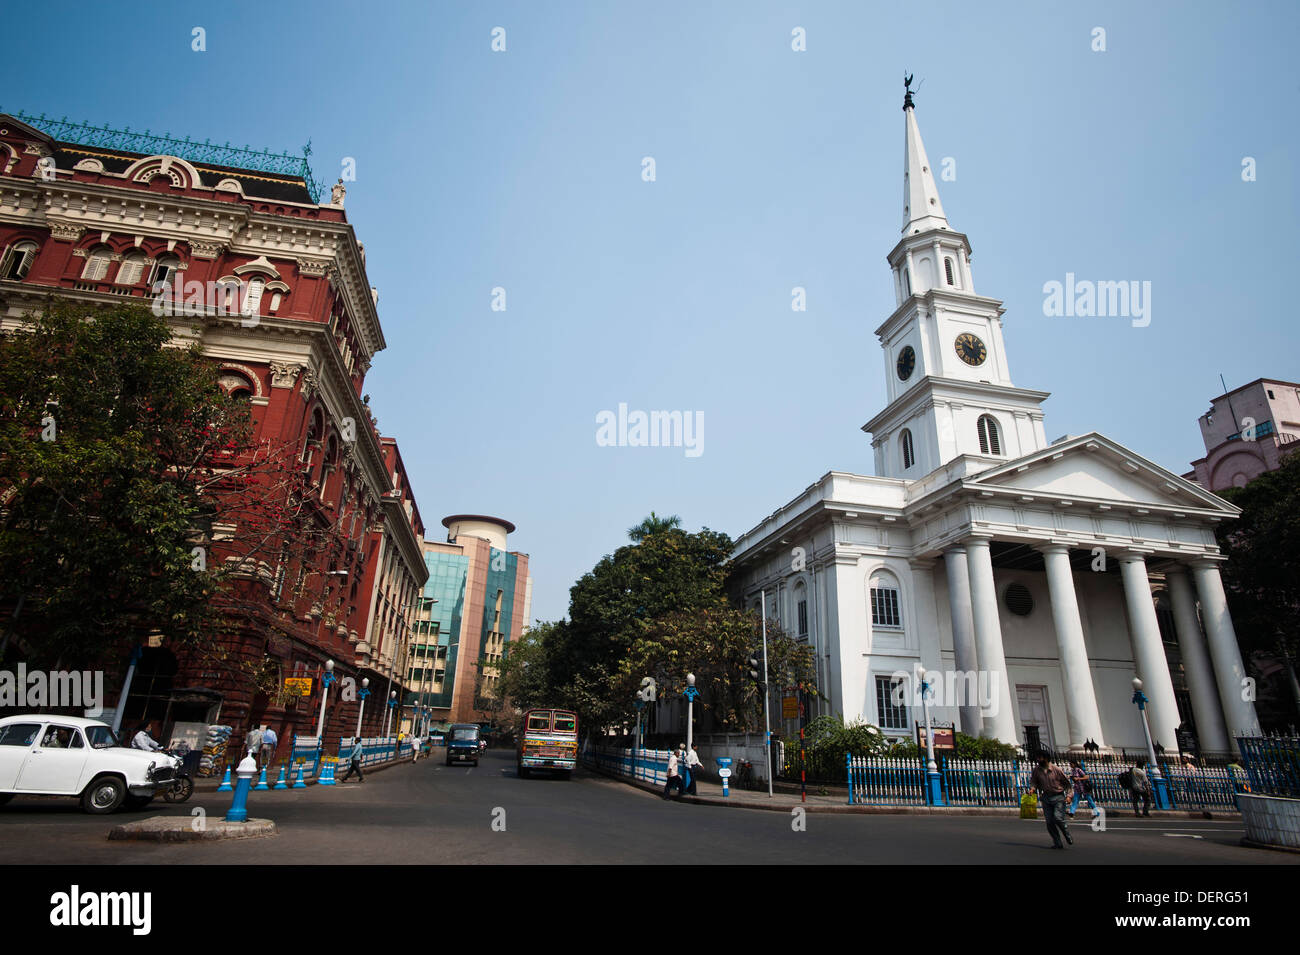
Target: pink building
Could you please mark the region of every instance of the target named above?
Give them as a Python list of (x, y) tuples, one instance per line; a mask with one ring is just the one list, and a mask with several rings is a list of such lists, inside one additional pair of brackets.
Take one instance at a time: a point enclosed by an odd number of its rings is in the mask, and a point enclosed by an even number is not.
[(1214, 492), (1243, 486), (1262, 473), (1279, 468), (1282, 457), (1300, 446), (1300, 383), (1259, 378), (1250, 383), (1213, 399), (1211, 409), (1198, 419), (1207, 453), (1205, 457), (1192, 462), (1193, 469), (1183, 476)]

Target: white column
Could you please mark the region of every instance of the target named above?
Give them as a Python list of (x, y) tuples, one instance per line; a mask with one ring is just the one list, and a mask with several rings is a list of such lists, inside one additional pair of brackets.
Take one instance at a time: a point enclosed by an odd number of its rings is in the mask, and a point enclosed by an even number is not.
[[(938, 625), (938, 612), (935, 599), (933, 571), (935, 567), (935, 561), (921, 558), (909, 558), (908, 563), (910, 569), (914, 612), (910, 623), (904, 619), (904, 624), (909, 633), (914, 633), (920, 662), (925, 671), (934, 673), (939, 680), (944, 672)], [(931, 716), (945, 720), (958, 718), (956, 700), (944, 687), (937, 690), (931, 698)]]
[(1089, 740), (1104, 745), (1094, 686), (1092, 680), (1073, 579), (1068, 545), (1051, 543), (1039, 548), (1044, 555), (1052, 613), (1065, 692), (1068, 728), (1068, 740), (1071, 751), (1082, 751), (1083, 744)]
[(1260, 727), (1253, 702), (1243, 699), (1247, 676), (1227, 604), (1217, 563), (1210, 561), (1198, 561), (1193, 566), (1193, 574), (1201, 604), (1202, 616), (1231, 745), (1235, 749), (1235, 735), (1260, 735)]
[(1231, 749), (1219, 701), (1218, 689), (1195, 607), (1195, 596), (1186, 571), (1183, 567), (1172, 567), (1166, 570), (1166, 584), (1170, 598), (1183, 666), (1187, 681), (1200, 747), (1203, 752), (1228, 753)]
[(972, 615), (977, 653), (983, 673), (989, 682), (992, 698), (990, 707), (984, 713), (983, 735), (993, 737), (1007, 743), (1018, 745), (1009, 676), (1006, 667), (997, 606), (997, 600), (988, 539), (972, 538), (966, 542), (971, 598)]
[[(944, 558), (948, 589), (950, 615), (954, 647), (954, 667), (963, 674), (974, 673), (978, 675), (979, 666), (975, 642), (971, 608), (971, 593), (967, 554), (964, 547), (958, 546), (945, 551)], [(975, 737), (980, 735), (982, 727), (979, 700), (964, 701), (959, 710), (960, 729), (963, 733)], [(969, 684), (962, 680), (957, 682), (964, 686)]]
[(1156, 615), (1145, 560), (1141, 554), (1130, 553), (1119, 556), (1137, 671), (1143, 682), (1143, 691), (1148, 699), (1148, 713), (1153, 741), (1172, 751), (1176, 745), (1176, 728), (1180, 723), (1175, 695)]

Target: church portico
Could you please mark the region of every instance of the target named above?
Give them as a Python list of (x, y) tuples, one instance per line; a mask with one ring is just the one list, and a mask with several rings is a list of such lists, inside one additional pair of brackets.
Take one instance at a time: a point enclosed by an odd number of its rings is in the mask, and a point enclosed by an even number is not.
[[(872, 723), (891, 736), (911, 738), (922, 712), (913, 684), (923, 670), (945, 691), (930, 708), (934, 719), (955, 722), (963, 732), (1013, 743), (1082, 751), (1085, 743), (1142, 751), (1146, 741), (1130, 683), (1136, 674), (1143, 679), (1152, 734), (1167, 750), (1177, 748), (1176, 729), (1195, 726), (1201, 752), (1227, 752), (1233, 735), (1257, 725), (1219, 575), (1215, 525), (1238, 514), (1227, 502), (1096, 432), (1046, 441), (1041, 406), (1049, 393), (1014, 386), (1002, 336), (1003, 305), (974, 292), (968, 238), (948, 227), (908, 97), (906, 104), (904, 235), (888, 257), (895, 281), (896, 309), (876, 331), (884, 356), (886, 407), (868, 423), (878, 476), (831, 471), (736, 541), (732, 587), (747, 608), (759, 606), (763, 592), (780, 623), (815, 648), (823, 700), (816, 711)], [(1157, 616), (1157, 590), (1167, 612)]]

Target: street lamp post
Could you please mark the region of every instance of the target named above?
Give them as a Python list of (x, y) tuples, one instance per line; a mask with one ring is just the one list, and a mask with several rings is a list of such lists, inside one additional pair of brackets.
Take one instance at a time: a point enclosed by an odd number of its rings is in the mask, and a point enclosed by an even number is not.
[(932, 725), (928, 705), (929, 686), (928, 675), (923, 670), (920, 674), (921, 697), (926, 733), (927, 763), (927, 804), (935, 806), (944, 805), (942, 793), (941, 780), (934, 754)]
[(1158, 765), (1146, 709), (1147, 699), (1142, 691), (1143, 683), (1140, 678), (1135, 677), (1132, 682), (1134, 693), (1132, 700), (1138, 707), (1142, 721), (1148, 755), (1148, 764), (1151, 770), (1150, 779), (1157, 809), (1169, 809), (1170, 805), (1167, 783)]
[(695, 685), (696, 679), (694, 673), (688, 673), (686, 678), (688, 686), (683, 694), (686, 698), (688, 702), (688, 711), (687, 734), (686, 742), (687, 746), (687, 755), (690, 752), (693, 740), (693, 706), (695, 699), (699, 697), (699, 692)]
[(325, 671), (322, 680), (322, 700), (317, 733), (318, 745), (323, 745), (323, 738), (325, 714), (329, 688), (334, 681), (333, 671), (334, 667), (334, 661), (328, 659), (325, 663)]
[(366, 700), (370, 694), (368, 687), (369, 682), (368, 678), (363, 678), (359, 693), (360, 701), (355, 737), (359, 738), (361, 735), (362, 724), (365, 704)]
[(391, 719), (397, 699), (397, 691), (390, 691), (389, 698), (387, 702), (387, 710), (385, 719), (384, 738), (388, 737)]

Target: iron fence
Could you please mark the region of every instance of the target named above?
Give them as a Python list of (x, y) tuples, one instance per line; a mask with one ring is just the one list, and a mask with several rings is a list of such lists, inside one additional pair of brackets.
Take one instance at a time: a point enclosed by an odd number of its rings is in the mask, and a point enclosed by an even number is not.
[(1251, 793), (1300, 798), (1300, 736), (1275, 735), (1256, 737), (1238, 737), (1237, 741), (1243, 764), (1249, 783)]

